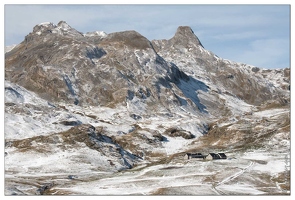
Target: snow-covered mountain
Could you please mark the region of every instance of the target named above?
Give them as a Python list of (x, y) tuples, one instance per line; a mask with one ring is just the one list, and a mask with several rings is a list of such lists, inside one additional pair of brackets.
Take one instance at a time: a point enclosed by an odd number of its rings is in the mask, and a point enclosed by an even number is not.
[[(135, 31), (126, 31), (107, 34), (102, 31), (89, 32), (84, 34), (76, 30), (62, 20), (57, 25), (47, 22), (35, 26), (22, 42), (6, 52), (5, 57), (5, 191), (6, 195), (17, 194), (190, 194), (198, 195), (209, 194), (290, 194), (290, 169), (288, 168), (290, 143), (290, 68), (272, 70), (259, 68), (223, 59), (205, 49), (190, 27), (180, 25), (172, 39), (150, 41)], [(189, 161), (184, 158), (187, 152), (201, 152), (205, 154), (216, 152), (227, 152), (231, 159), (221, 162)], [(191, 189), (195, 185), (199, 185), (208, 192)], [(185, 178), (189, 175), (196, 177), (195, 181)], [(195, 165), (200, 165), (196, 172), (191, 171)], [(171, 169), (180, 176), (174, 178)], [(274, 169), (263, 169), (271, 165)], [(161, 179), (162, 174), (168, 178)]]

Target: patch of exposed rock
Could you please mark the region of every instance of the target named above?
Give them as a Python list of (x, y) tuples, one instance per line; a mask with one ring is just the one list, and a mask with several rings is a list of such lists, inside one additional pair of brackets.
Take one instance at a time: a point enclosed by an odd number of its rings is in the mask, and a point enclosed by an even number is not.
[[(131, 168), (140, 160), (139, 157), (136, 156), (127, 151), (109, 137), (105, 135), (102, 127), (96, 127), (96, 128), (91, 125), (84, 124), (73, 127), (67, 131), (46, 136), (38, 136), (26, 139), (20, 140), (6, 140), (6, 147), (12, 147), (16, 148), (20, 152), (34, 152), (44, 154), (53, 154), (58, 151), (73, 151), (74, 149), (78, 152), (77, 157), (78, 158), (83, 155), (79, 155), (79, 149), (85, 145), (89, 148), (97, 152), (97, 156), (103, 157), (108, 162), (112, 161), (112, 163), (109, 167), (114, 170), (121, 170)], [(109, 171), (105, 166), (101, 166), (103, 170)]]

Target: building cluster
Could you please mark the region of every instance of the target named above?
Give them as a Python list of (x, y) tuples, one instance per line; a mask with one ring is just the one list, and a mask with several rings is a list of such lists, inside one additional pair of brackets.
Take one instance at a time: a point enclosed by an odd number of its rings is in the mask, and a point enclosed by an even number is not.
[(195, 158), (200, 158), (206, 160), (224, 159), (227, 159), (227, 155), (226, 157), (225, 153), (210, 153), (206, 155), (205, 155), (201, 153), (186, 153), (186, 154), (188, 157), (188, 159)]

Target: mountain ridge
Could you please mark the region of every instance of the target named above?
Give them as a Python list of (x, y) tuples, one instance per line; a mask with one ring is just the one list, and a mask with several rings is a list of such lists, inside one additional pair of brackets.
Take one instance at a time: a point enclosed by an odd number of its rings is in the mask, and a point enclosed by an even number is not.
[[(173, 37), (167, 40), (149, 40), (138, 32), (131, 30), (112, 33), (98, 31), (83, 34), (61, 20), (57, 25), (47, 22), (35, 26), (32, 32), (25, 36), (24, 41), (5, 53), (5, 193), (9, 195), (16, 194), (39, 194), (41, 189), (46, 194), (114, 194), (114, 187), (129, 194), (137, 194), (144, 191), (148, 194), (192, 194), (189, 188), (193, 185), (204, 187), (208, 194), (232, 194), (226, 186), (234, 188), (236, 179), (242, 185), (251, 185), (250, 194), (287, 194), (289, 185), (288, 172), (283, 165), (290, 145), (290, 69), (268, 70), (220, 58), (204, 48), (201, 42), (189, 26), (180, 26)], [(186, 152), (225, 152), (230, 159), (220, 162), (191, 161), (186, 158)], [(175, 185), (175, 174), (179, 174), (178, 180), (182, 180), (183, 186)], [(275, 170), (264, 170), (269, 165), (280, 166)], [(167, 175), (167, 184), (161, 184)], [(240, 194), (238, 189), (233, 194)], [(110, 182), (119, 179), (118, 183)], [(193, 194), (200, 194), (197, 190)], [(189, 179), (190, 174), (194, 180)]]

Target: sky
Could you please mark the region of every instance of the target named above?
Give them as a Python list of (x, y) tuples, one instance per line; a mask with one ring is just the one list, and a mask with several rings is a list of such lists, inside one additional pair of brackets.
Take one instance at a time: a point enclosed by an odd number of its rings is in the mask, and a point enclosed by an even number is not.
[(5, 46), (17, 44), (23, 41), (25, 36), (30, 33), (35, 25), (44, 22), (52, 22), (55, 24), (62, 20), (67, 22), (73, 28), (84, 33), (94, 31), (104, 31), (108, 33), (130, 30), (135, 30), (150, 40), (157, 39), (171, 39), (175, 33), (178, 26), (190, 26), (205, 48), (222, 58), (255, 66), (257, 67), (270, 69), (290, 67), (290, 5), (286, 4), (260, 5), (206, 4), (208, 5), (192, 4), (187, 5), (181, 4), (147, 5), (129, 4), (125, 5), (113, 4), (70, 5), (60, 4), (25, 4), (21, 5), (17, 4), (4, 4), (4, 39)]

